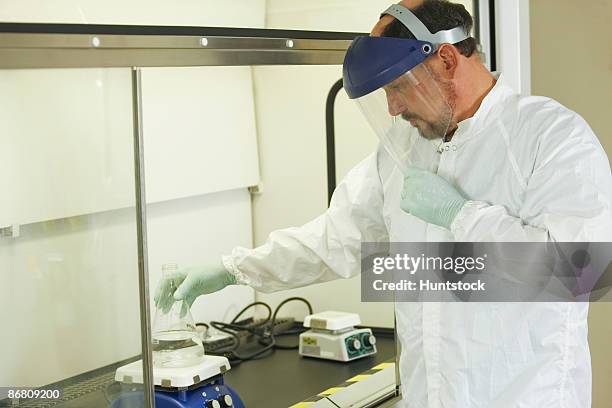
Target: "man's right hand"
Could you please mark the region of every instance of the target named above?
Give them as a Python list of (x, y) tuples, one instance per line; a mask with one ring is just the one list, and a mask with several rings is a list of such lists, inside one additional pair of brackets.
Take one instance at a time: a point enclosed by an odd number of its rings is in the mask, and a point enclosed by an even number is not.
[(210, 264), (198, 267), (183, 269), (171, 274), (163, 276), (157, 287), (154, 299), (156, 306), (165, 313), (169, 311), (175, 301), (184, 300), (190, 307), (200, 295), (212, 293), (220, 290), (229, 285), (236, 283), (235, 276), (227, 271), (225, 267), (220, 262), (215, 264)]

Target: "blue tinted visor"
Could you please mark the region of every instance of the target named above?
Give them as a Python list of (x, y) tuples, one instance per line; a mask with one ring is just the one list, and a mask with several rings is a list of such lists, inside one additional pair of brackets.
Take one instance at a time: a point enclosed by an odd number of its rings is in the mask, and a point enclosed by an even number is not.
[(350, 99), (359, 98), (386, 85), (423, 62), (429, 56), (433, 53), (434, 47), (430, 42), (417, 40), (386, 37), (360, 36), (355, 38), (346, 53), (343, 65), (343, 86)]

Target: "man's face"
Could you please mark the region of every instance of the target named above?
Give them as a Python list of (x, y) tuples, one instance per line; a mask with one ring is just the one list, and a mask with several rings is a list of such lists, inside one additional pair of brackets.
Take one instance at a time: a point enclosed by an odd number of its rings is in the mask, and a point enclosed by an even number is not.
[(427, 139), (434, 139), (444, 137), (451, 126), (452, 115), (455, 98), (451, 81), (445, 81), (438, 77), (421, 64), (384, 87), (387, 98), (388, 110), (393, 117), (400, 116), (418, 130), (420, 135)]

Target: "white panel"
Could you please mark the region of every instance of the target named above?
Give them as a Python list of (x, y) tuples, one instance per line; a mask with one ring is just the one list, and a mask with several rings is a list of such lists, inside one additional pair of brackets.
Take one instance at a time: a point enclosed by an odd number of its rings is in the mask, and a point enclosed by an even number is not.
[(8, 385), (40, 386), (138, 354), (140, 350), (140, 342), (135, 218), (134, 211), (126, 209), (118, 211), (22, 226), (20, 238), (14, 239), (0, 239), (0, 276), (4, 290), (0, 300), (2, 324), (11, 334), (0, 336), (0, 383)]
[[(12, 335), (0, 336), (0, 385), (41, 386), (140, 354), (140, 333), (135, 218), (133, 208), (85, 216), (34, 224), (22, 227), (21, 236), (16, 239), (0, 238), (0, 278), (4, 292), (0, 299), (0, 312), (3, 325)], [(155, 289), (162, 263), (172, 261), (184, 266), (198, 264), (217, 257), (233, 245), (251, 246), (251, 227), (250, 196), (244, 189), (149, 205), (149, 257), (151, 293)], [(254, 299), (252, 288), (232, 287), (211, 296), (202, 297), (194, 303), (193, 314), (196, 320), (223, 319), (233, 315)]]
[(190, 67), (186, 68), (149, 68), (143, 70), (143, 95), (147, 196), (149, 202), (248, 186), (257, 184), (259, 177), (251, 72), (249, 67)]
[[(5, 171), (0, 172), (0, 186), (9, 199), (0, 201), (0, 225), (15, 223), (23, 224), (126, 207), (133, 202), (133, 174), (131, 92), (129, 69), (61, 69), (57, 70), (0, 70), (0, 122), (3, 128), (0, 137)], [(213, 68), (148, 69), (143, 72), (143, 94), (148, 202), (152, 202), (258, 184), (258, 171), (251, 75), (248, 67), (211, 67)], [(242, 120), (234, 120), (238, 112)], [(235, 166), (239, 158), (242, 166)]]
[(11, 22), (26, 22), (112, 24), (167, 25), (242, 27), (263, 28), (265, 0), (234, 0), (230, 2), (221, 0), (182, 0), (178, 2), (159, 0), (107, 0), (103, 1), (93, 0), (1, 0), (0, 5), (0, 21)]
[(255, 235), (255, 243), (259, 244), (264, 241), (270, 231), (280, 227), (298, 225), (306, 222), (321, 212), (326, 206), (326, 173), (324, 105), (328, 90), (341, 74), (339, 66), (270, 66), (253, 68), (256, 104), (261, 177), (264, 184), (263, 194), (254, 197)]
[(58, 69), (54, 70), (0, 70), (0, 140), (3, 168), (0, 174), (0, 186), (4, 199), (0, 200), (0, 225), (15, 223), (23, 224), (130, 206), (134, 201), (133, 183), (132, 124), (130, 73), (128, 69)]
[(529, 0), (496, 0), (495, 5), (496, 19), (495, 23), (496, 33), (497, 70), (503, 73), (506, 81), (513, 87), (516, 92), (526, 95), (531, 94), (531, 77), (529, 27)]

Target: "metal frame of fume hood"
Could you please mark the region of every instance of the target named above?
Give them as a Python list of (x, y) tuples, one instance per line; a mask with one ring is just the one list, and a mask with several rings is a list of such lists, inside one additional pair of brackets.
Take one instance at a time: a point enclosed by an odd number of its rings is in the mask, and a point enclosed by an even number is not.
[(289, 30), (268, 30), (196, 27), (128, 26), (53, 24), (22, 24), (0, 23), (0, 69), (35, 68), (74, 68), (215, 66), (264, 65), (321, 65), (342, 64), (345, 52), (351, 41), (358, 33), (313, 32)]
[(154, 67), (288, 65), (341, 65), (346, 51), (355, 36), (368, 34), (356, 33), (233, 28), (199, 27), (135, 26), (71, 24), (0, 23), (0, 69), (73, 68), (103, 68), (122, 67), (131, 69), (135, 198), (137, 235), (141, 333), (141, 344), (143, 360), (144, 405), (151, 408), (154, 403), (151, 339), (151, 313), (149, 305), (149, 287), (144, 156), (141, 67)]

